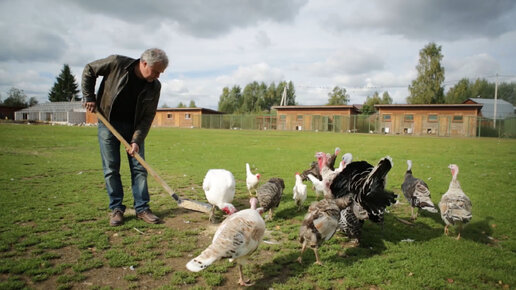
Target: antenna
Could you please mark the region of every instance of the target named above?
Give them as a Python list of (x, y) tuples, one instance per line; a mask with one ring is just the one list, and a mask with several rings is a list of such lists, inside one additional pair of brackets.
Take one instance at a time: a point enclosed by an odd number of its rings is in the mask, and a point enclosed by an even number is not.
[(282, 95), (281, 101), (280, 102), (280, 106), (286, 106), (287, 92), (287, 87), (285, 84), (284, 89)]

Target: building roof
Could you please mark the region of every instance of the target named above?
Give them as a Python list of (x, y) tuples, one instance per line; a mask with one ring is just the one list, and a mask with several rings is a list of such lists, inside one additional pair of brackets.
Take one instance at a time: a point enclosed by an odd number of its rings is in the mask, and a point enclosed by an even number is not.
[(481, 109), (483, 105), (481, 104), (375, 104), (374, 107), (377, 108), (462, 108), (469, 107)]
[(301, 110), (318, 109), (316, 110), (325, 109), (329, 110), (342, 109), (358, 109), (353, 105), (298, 105), (294, 106), (272, 106), (271, 109), (282, 110)]
[(158, 108), (157, 111), (160, 112), (199, 112), (199, 111), (204, 114), (225, 114), (222, 112), (206, 108), (194, 107), (196, 108)]
[[(463, 102), (465, 103), (469, 103), (482, 104), (483, 106), (481, 112), (483, 117), (493, 119), (494, 117), (495, 99), (475, 98), (470, 98)], [(504, 119), (511, 116), (515, 116), (515, 107), (510, 103), (506, 101), (501, 99), (497, 99), (496, 106), (496, 111), (497, 109), (496, 115), (497, 119)]]
[(50, 102), (38, 104), (21, 110), (18, 112), (71, 112), (69, 111), (78, 112), (86, 112), (85, 108), (82, 105), (82, 101), (75, 101), (71, 102)]

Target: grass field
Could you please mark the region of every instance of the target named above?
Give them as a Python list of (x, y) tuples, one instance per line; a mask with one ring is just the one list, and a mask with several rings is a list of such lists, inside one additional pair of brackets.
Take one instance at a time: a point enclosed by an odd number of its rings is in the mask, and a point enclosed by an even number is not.
[[(248, 195), (245, 185), (245, 162), (250, 163), (254, 171), (261, 173), (263, 182), (271, 177), (283, 177), (286, 187), (282, 201), (272, 221), (267, 223), (267, 238), (279, 244), (261, 244), (243, 273), (255, 282), (255, 289), (372, 289), (471, 289), (516, 288), (516, 231), (514, 225), (516, 189), (516, 140), (487, 138), (442, 138), (301, 132), (152, 128), (146, 142), (147, 161), (180, 196), (205, 201), (201, 185), (206, 171), (212, 167), (231, 170), (237, 179), (237, 192), (234, 204), (239, 209), (248, 207)], [(0, 124), (0, 289), (126, 289), (135, 288), (168, 289), (193, 288), (234, 289), (238, 278), (236, 266), (226, 260), (219, 261), (202, 272), (192, 273), (185, 268), (186, 262), (210, 244), (215, 227), (209, 223), (207, 215), (179, 208), (158, 183), (149, 177), (152, 210), (165, 221), (158, 225), (148, 225), (134, 217), (127, 162), (122, 163), (127, 208), (125, 225), (114, 228), (108, 225), (108, 199), (104, 187), (95, 127), (76, 127), (37, 125)], [(387, 154), (393, 158), (394, 167), (389, 173), (387, 187), (398, 194), (399, 204), (391, 207), (383, 229), (366, 221), (361, 246), (351, 247), (347, 238), (338, 233), (319, 249), (324, 266), (313, 265), (315, 258), (311, 250), (304, 252), (304, 265), (296, 262), (300, 249), (298, 233), (306, 208), (316, 197), (311, 189), (303, 211), (297, 211), (292, 196), (294, 174), (307, 168), (316, 151), (332, 152), (336, 146), (354, 154), (354, 159), (374, 163)], [(443, 234), (444, 225), (438, 214), (423, 213), (412, 226), (396, 219), (409, 219), (410, 209), (400, 190), (407, 159), (413, 160), (413, 174), (428, 182), (435, 204), (447, 189), (451, 178), (447, 165), (454, 162), (461, 168), (458, 178), (473, 204), (473, 218), (458, 241)]]

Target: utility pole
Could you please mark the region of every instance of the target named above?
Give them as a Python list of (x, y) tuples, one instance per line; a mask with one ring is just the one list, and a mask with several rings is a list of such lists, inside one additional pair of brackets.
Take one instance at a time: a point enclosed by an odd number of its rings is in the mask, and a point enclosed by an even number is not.
[(497, 97), (498, 79), (498, 72), (496, 75), (495, 91), (494, 100), (494, 121), (493, 128), (496, 128), (497, 112)]

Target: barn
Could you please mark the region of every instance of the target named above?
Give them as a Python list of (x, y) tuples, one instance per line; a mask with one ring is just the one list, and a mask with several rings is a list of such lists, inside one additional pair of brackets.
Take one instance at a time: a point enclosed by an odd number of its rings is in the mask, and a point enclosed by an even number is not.
[(323, 131), (346, 132), (355, 129), (355, 119), (351, 117), (357, 115), (361, 112), (356, 106), (350, 105), (324, 105), (306, 106), (299, 105), (295, 106), (273, 106), (272, 109), (277, 111), (277, 130), (314, 130)]
[(377, 104), (375, 106), (379, 119), (378, 124), (380, 132), (386, 134), (400, 134), (415, 135), (419, 136), (424, 135), (447, 136), (459, 136), (470, 137), (477, 136), (478, 120), (483, 104)]

